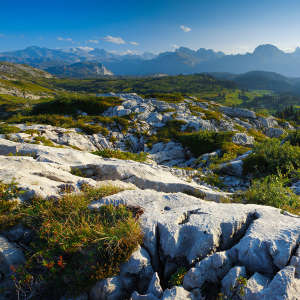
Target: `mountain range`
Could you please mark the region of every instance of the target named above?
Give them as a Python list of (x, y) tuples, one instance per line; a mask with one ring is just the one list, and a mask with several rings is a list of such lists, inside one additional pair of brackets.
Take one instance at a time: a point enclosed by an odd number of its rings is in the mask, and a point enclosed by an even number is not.
[[(103, 49), (82, 47), (67, 49), (54, 49), (42, 48), (34, 46), (21, 50), (0, 53), (0, 61), (3, 61), (26, 64), (42, 69), (59, 76), (71, 76), (80, 77), (80, 66), (84, 69), (89, 68), (87, 75), (93, 77), (99, 76), (99, 65), (97, 69), (97, 64), (103, 64), (109, 74), (111, 72), (117, 75), (123, 75), (140, 76), (158, 74), (169, 74), (167, 75), (202, 73), (227, 73), (238, 74), (258, 70), (279, 73), (291, 77), (300, 77), (300, 48), (296, 48), (295, 52), (289, 53), (285, 52), (270, 44), (258, 46), (252, 53), (229, 55), (209, 49), (201, 48), (197, 51), (184, 47), (180, 47), (174, 51), (164, 52), (157, 55), (150, 53), (145, 53), (140, 55), (132, 54), (127, 54), (121, 55), (110, 52)], [(76, 72), (65, 72), (66, 66), (72, 65), (78, 63), (82, 64), (75, 66)]]

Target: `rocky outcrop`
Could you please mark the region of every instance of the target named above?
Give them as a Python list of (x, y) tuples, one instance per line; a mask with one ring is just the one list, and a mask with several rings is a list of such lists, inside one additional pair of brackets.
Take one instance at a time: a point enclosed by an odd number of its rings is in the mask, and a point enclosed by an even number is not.
[[(27, 192), (23, 197), (31, 197), (36, 194), (43, 196), (57, 196), (62, 194), (66, 188), (72, 191), (78, 191), (83, 182), (95, 187), (99, 182), (116, 181), (122, 181), (142, 189), (150, 189), (167, 192), (188, 192), (194, 194), (198, 194), (207, 199), (218, 201), (222, 198), (227, 196), (227, 194), (195, 183), (183, 180), (178, 177), (173, 175), (166, 169), (162, 167), (153, 165), (115, 159), (104, 159), (100, 157), (89, 153), (71, 149), (57, 148), (31, 144), (19, 143), (0, 139), (0, 180), (8, 182), (14, 179)], [(84, 177), (76, 176), (70, 173), (75, 170), (79, 171)], [(20, 156), (5, 156), (9, 154)]]
[[(246, 291), (249, 299), (254, 295), (260, 299), (267, 299), (278, 292), (282, 299), (297, 299), (299, 287), (299, 261), (294, 254), (300, 242), (300, 219), (296, 217), (282, 214), (279, 209), (255, 205), (227, 204), (219, 204), (212, 202), (208, 202), (181, 193), (167, 194), (150, 190), (125, 191), (102, 199), (90, 205), (91, 209), (96, 209), (102, 205), (110, 203), (116, 205), (121, 204), (142, 206), (144, 212), (140, 220), (144, 235), (144, 247), (149, 252), (154, 270), (158, 271), (162, 283), (167, 282), (171, 274), (175, 272), (179, 266), (184, 265), (190, 268), (184, 279), (183, 287), (193, 293), (203, 288), (206, 283), (217, 284), (222, 281), (223, 292), (229, 296), (231, 290), (229, 286), (233, 285), (239, 291), (238, 278), (242, 276), (248, 279), (248, 274), (256, 274), (249, 278), (250, 284)], [(276, 291), (271, 287), (277, 285)], [(273, 299), (280, 299), (278, 295)]]

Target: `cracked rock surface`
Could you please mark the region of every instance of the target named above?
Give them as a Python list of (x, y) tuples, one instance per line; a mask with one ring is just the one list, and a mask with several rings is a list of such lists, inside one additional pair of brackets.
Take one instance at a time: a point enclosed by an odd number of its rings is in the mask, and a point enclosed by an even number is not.
[[(184, 265), (189, 269), (183, 280), (183, 288), (191, 293), (204, 289), (208, 282), (217, 285), (224, 282), (223, 292), (230, 295), (230, 282), (236, 286), (236, 280), (241, 275), (250, 281), (245, 293), (245, 299), (299, 299), (300, 282), (297, 273), (300, 237), (300, 218), (292, 215), (282, 214), (280, 210), (275, 208), (257, 205), (225, 204), (206, 201), (180, 193), (169, 194), (150, 190), (138, 190), (125, 191), (104, 198), (91, 204), (91, 208), (96, 209), (102, 205), (110, 203), (114, 205), (123, 204), (143, 207), (144, 213), (140, 219), (142, 228), (144, 232), (144, 246), (151, 256), (153, 269), (158, 273), (163, 287), (179, 266)], [(177, 299), (175, 294), (169, 295), (167, 299)], [(277, 292), (281, 296), (273, 297)], [(277, 289), (272, 287), (277, 285)]]

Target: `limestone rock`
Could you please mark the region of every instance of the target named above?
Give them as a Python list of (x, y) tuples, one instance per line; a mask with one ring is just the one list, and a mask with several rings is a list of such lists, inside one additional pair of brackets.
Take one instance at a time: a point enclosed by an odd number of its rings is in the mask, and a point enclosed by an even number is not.
[(159, 300), (159, 298), (158, 298), (152, 294), (150, 293), (144, 295), (140, 295), (139, 293), (135, 291), (131, 296), (130, 300)]
[(147, 293), (148, 293), (152, 294), (158, 298), (161, 298), (163, 291), (160, 284), (160, 280), (157, 273), (155, 272), (148, 287)]
[(238, 177), (241, 177), (243, 173), (243, 161), (241, 160), (237, 160), (221, 164), (218, 169), (218, 172), (221, 172), (222, 174), (226, 174)]
[(236, 296), (237, 296), (241, 295), (243, 290), (246, 287), (240, 285), (238, 281), (240, 277), (246, 278), (246, 276), (247, 276), (245, 267), (236, 266), (229, 271), (222, 280), (221, 282), (222, 286), (222, 293), (231, 299)]
[(256, 295), (265, 288), (266, 288), (269, 283), (270, 279), (267, 277), (261, 274), (256, 272), (247, 280), (247, 284), (245, 288), (245, 300), (248, 300), (255, 299)]
[(151, 260), (149, 255), (144, 248), (139, 247), (131, 256), (128, 262), (124, 263), (121, 267), (120, 272), (120, 278), (122, 282), (124, 288), (132, 292), (135, 289), (141, 293), (146, 292), (147, 288), (152, 277), (154, 272), (151, 265)]
[(119, 300), (123, 299), (124, 294), (122, 286), (122, 284), (119, 277), (114, 277), (110, 278), (104, 279), (96, 283), (91, 290), (89, 295), (91, 300)]
[(282, 128), (274, 128), (270, 127), (272, 128), (268, 128), (265, 132), (266, 135), (271, 138), (278, 138), (282, 136), (282, 135), (286, 133), (285, 132)]
[[(20, 184), (23, 189), (28, 191), (27, 198), (37, 194), (45, 197), (54, 195), (57, 196), (63, 192), (61, 185), (72, 185), (74, 191), (78, 191), (83, 182), (93, 186), (98, 185), (97, 181), (105, 181), (109, 180), (126, 182), (144, 189), (150, 188), (155, 190), (167, 192), (175, 192), (188, 191), (192, 193), (200, 193), (207, 199), (218, 201), (220, 198), (228, 196), (226, 193), (216, 191), (192, 182), (185, 181), (173, 175), (162, 167), (130, 161), (114, 159), (104, 159), (100, 157), (89, 153), (71, 149), (56, 148), (30, 144), (22, 144), (0, 139), (0, 180), (7, 182), (14, 180)], [(94, 178), (84, 178), (70, 174), (71, 169), (79, 169), (82, 173)], [(11, 153), (18, 154), (30, 155), (34, 157), (12, 156), (2, 156), (11, 152)]]
[(23, 252), (18, 248), (7, 240), (4, 236), (0, 236), (0, 272), (3, 274), (9, 275), (11, 272), (10, 267), (12, 266), (16, 267), (24, 263), (25, 262), (25, 258)]
[(254, 142), (254, 138), (251, 136), (246, 135), (248, 134), (242, 133), (236, 133), (232, 138), (232, 142), (238, 145), (245, 146), (253, 146)]
[(223, 106), (222, 108), (221, 106), (221, 111), (226, 114), (233, 117), (243, 118), (247, 118), (254, 119), (256, 118), (256, 116), (255, 112), (251, 111), (247, 109), (242, 109), (238, 108), (228, 107)]
[(190, 299), (190, 300), (194, 299), (193, 294), (187, 291), (182, 287), (177, 286), (170, 289), (166, 289), (163, 294), (162, 300), (186, 300)]
[(292, 266), (287, 266), (277, 273), (276, 275), (267, 287), (257, 294), (256, 294), (254, 299), (265, 300), (271, 299), (274, 300), (280, 300), (285, 299), (294, 300), (298, 300), (300, 296), (300, 279), (295, 278), (295, 268)]

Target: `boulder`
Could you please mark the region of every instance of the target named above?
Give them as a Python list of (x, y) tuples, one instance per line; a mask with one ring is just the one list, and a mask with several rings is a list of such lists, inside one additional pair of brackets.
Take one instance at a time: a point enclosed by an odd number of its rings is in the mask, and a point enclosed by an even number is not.
[[(185, 191), (196, 194), (202, 194), (204, 198), (217, 201), (228, 195), (225, 193), (216, 191), (201, 185), (191, 182), (185, 181), (173, 175), (165, 169), (161, 167), (132, 161), (113, 159), (104, 159), (100, 157), (89, 153), (71, 149), (56, 148), (30, 144), (22, 144), (0, 139), (0, 179), (6, 182), (10, 182), (14, 179), (23, 189), (29, 191), (24, 197), (31, 197), (36, 194), (45, 197), (60, 195), (64, 191), (63, 186), (67, 185), (72, 186), (72, 190), (78, 191), (84, 182), (92, 186), (99, 185), (99, 181), (104, 182), (108, 180), (125, 182), (130, 183), (130, 187), (136, 186), (142, 189), (152, 189), (167, 192), (180, 192)], [(93, 177), (93, 179), (76, 176), (70, 173), (72, 169), (78, 170), (87, 177)], [(22, 156), (2, 156), (9, 152), (33, 156), (34, 157)]]
[(271, 138), (278, 138), (285, 134), (285, 130), (284, 130), (281, 128), (275, 128), (271, 127), (267, 129), (266, 128), (265, 133), (266, 135)]
[(8, 276), (11, 274), (11, 267), (17, 267), (25, 263), (25, 257), (22, 251), (13, 244), (8, 241), (4, 236), (0, 236), (0, 273), (4, 274)]
[(300, 291), (300, 279), (295, 278), (295, 267), (291, 266), (287, 266), (278, 272), (276, 275), (266, 288), (261, 290), (259, 293), (256, 293), (253, 299), (262, 300), (266, 300), (270, 299), (275, 300), (280, 300), (284, 299), (295, 300), (299, 299)]
[(119, 300), (124, 299), (125, 294), (124, 293), (121, 281), (119, 277), (110, 277), (112, 278), (107, 278), (97, 282), (90, 291), (89, 296), (91, 300)]
[(241, 160), (237, 160), (221, 164), (218, 168), (218, 172), (219, 172), (223, 174), (232, 175), (232, 176), (241, 177), (243, 174), (243, 161)]
[(162, 298), (161, 297), (163, 293), (163, 292), (162, 288), (160, 284), (160, 280), (157, 272), (155, 272), (148, 287), (147, 293), (152, 294), (158, 298)]
[(255, 112), (251, 111), (252, 110), (238, 108), (222, 106), (220, 109), (223, 113), (232, 117), (244, 118), (248, 119), (255, 119), (256, 117), (256, 116)]
[(245, 300), (248, 300), (255, 299), (256, 295), (261, 291), (266, 288), (270, 281), (271, 280), (267, 277), (261, 274), (256, 272), (247, 280), (247, 284), (244, 291), (245, 293)]
[(232, 138), (232, 142), (235, 144), (243, 146), (253, 146), (254, 142), (254, 137), (250, 136), (244, 133), (236, 133)]
[(236, 266), (229, 271), (222, 280), (221, 282), (222, 288), (222, 293), (229, 298), (232, 299), (233, 297), (242, 296), (245, 288), (245, 286), (240, 283), (239, 280), (241, 277), (246, 279), (246, 275), (247, 276), (245, 267), (237, 266)]
[(120, 273), (120, 278), (122, 282), (124, 288), (130, 292), (130, 295), (134, 289), (142, 293), (146, 292), (147, 288), (152, 277), (154, 272), (152, 268), (150, 256), (144, 248), (139, 247), (131, 256), (129, 260), (121, 266)]
[(162, 300), (190, 300), (194, 299), (193, 294), (183, 289), (185, 288), (178, 286), (177, 286), (170, 289), (166, 289), (163, 294)]

